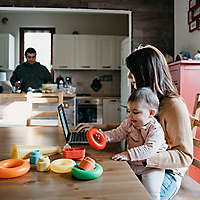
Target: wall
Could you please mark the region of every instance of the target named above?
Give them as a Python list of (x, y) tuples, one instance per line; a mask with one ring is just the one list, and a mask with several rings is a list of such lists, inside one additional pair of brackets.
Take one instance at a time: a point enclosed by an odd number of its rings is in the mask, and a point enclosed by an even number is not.
[(187, 0), (175, 0), (174, 2), (175, 4), (174, 5), (175, 13), (174, 11), (175, 17), (175, 22), (174, 20), (175, 26), (175, 46), (174, 55), (177, 55), (180, 51), (185, 50), (189, 51), (192, 58), (196, 53), (199, 48), (200, 50), (200, 32), (197, 30), (193, 32), (189, 32), (189, 30), (187, 20), (187, 14), (189, 6), (189, 1)]
[[(88, 0), (80, 1), (76, 0), (72, 1), (65, 1), (45, 0), (39, 1), (15, 0), (9, 1), (5, 0), (0, 2), (0, 6), (20, 7), (42, 7), (65, 8), (75, 8), (98, 9), (109, 9), (128, 10), (133, 11), (133, 48), (135, 48), (140, 44), (150, 44), (154, 45), (160, 49), (160, 50), (173, 56), (174, 52), (174, 0), (164, 0), (160, 1), (156, 0), (103, 0)], [(114, 24), (116, 28), (121, 24), (116, 20)], [(32, 19), (24, 19), (28, 22)], [(95, 23), (92, 23), (92, 26), (95, 26)], [(37, 21), (40, 22), (41, 18)], [(0, 12), (0, 18), (2, 17)], [(102, 30), (106, 30), (104, 27)], [(182, 1), (180, 0), (180, 5)]]
[[(200, 33), (198, 30), (191, 32), (189, 32), (187, 21), (187, 14), (189, 6), (189, 1), (187, 0), (175, 0), (175, 6), (174, 4), (175, 12), (175, 46), (175, 55), (176, 55), (182, 50), (187, 50), (191, 53), (190, 54), (192, 58), (200, 47)], [(200, 183), (200, 176), (199, 178), (200, 170), (198, 168), (191, 166), (189, 171), (189, 175), (193, 178)], [(195, 147), (194, 152), (195, 157), (199, 158), (200, 160), (200, 150), (196, 148)], [(197, 138), (200, 138), (200, 131), (198, 131), (197, 134)]]
[[(76, 89), (77, 94), (90, 94), (93, 96), (115, 97), (120, 97), (120, 71), (118, 70), (80, 70), (56, 70), (55, 73), (55, 77), (57, 77), (60, 75), (64, 78), (69, 75), (72, 79), (72, 86), (77, 88)], [(98, 77), (102, 80), (101, 81), (102, 86), (100, 90), (96, 92), (91, 87), (93, 80)], [(110, 75), (111, 79), (110, 81), (106, 81), (104, 77), (108, 77)]]
[[(88, 34), (111, 35), (128, 35), (128, 22), (127, 15), (119, 14), (121, 15), (111, 14), (78, 14), (56, 13), (58, 14), (52, 13), (31, 13), (23, 12), (7, 13), (0, 11), (0, 19), (4, 17), (8, 17), (8, 23), (4, 24), (0, 23), (0, 33), (10, 33), (15, 36), (16, 42), (16, 64), (19, 64), (19, 27), (56, 27), (56, 34), (72, 34), (73, 31), (77, 31), (81, 34)], [(117, 22), (117, 27), (116, 24), (116, 20)]]

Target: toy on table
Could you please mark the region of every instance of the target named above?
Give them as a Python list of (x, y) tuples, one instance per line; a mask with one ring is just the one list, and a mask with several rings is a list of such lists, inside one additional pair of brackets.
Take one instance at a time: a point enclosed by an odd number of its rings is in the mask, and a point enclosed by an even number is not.
[(95, 162), (92, 158), (88, 157), (87, 157), (79, 163), (75, 165), (72, 169), (72, 176), (78, 179), (83, 180), (88, 180), (95, 179), (102, 175), (103, 171), (103, 169), (101, 165)]
[(33, 150), (31, 154), (30, 155), (30, 164), (35, 164), (36, 165), (37, 164), (39, 159), (42, 155), (40, 151), (41, 150)]
[(81, 161), (78, 167), (81, 169), (86, 170), (84, 171), (89, 171), (94, 169), (95, 167), (95, 160), (89, 157), (86, 157), (85, 159)]
[(21, 176), (27, 173), (30, 169), (30, 163), (24, 160), (20, 159), (7, 159), (9, 160), (4, 160), (0, 162), (0, 178), (13, 178)]
[(73, 159), (80, 160), (84, 159), (85, 155), (85, 148), (81, 147), (76, 147), (78, 148), (64, 148), (62, 152), (63, 152), (63, 158), (69, 159)]
[(56, 173), (66, 173), (71, 172), (72, 168), (76, 165), (76, 162), (74, 160), (70, 159), (59, 159), (52, 161), (50, 165), (50, 170)]
[(13, 144), (11, 151), (11, 158), (26, 159), (28, 159), (33, 150), (40, 150), (40, 152), (44, 155), (55, 153), (60, 153), (61, 151), (61, 147), (59, 146), (55, 146), (39, 145), (27, 145), (17, 144)]
[(50, 160), (48, 156), (41, 156), (38, 161), (37, 166), (37, 170), (40, 171), (48, 171), (50, 166)]
[(86, 135), (87, 139), (89, 143), (93, 148), (97, 150), (101, 150), (105, 148), (106, 144), (106, 139), (104, 134), (101, 130), (94, 128), (90, 128), (92, 129), (89, 129)]

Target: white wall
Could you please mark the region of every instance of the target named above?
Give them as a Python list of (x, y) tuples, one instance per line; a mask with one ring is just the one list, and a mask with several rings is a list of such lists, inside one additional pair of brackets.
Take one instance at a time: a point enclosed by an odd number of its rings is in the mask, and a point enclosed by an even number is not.
[(175, 39), (175, 51), (174, 49), (175, 55), (174, 53), (175, 57), (180, 51), (185, 50), (189, 51), (190, 54), (192, 58), (193, 58), (199, 48), (200, 51), (200, 31), (197, 30), (192, 32), (189, 32), (188, 23), (187, 24), (188, 19), (187, 18), (187, 14), (189, 7), (189, 0), (174, 0), (174, 7), (175, 11), (174, 13), (175, 17), (174, 21), (175, 25), (175, 35), (174, 33)]
[(128, 35), (128, 15), (118, 14), (92, 14), (58, 13), (42, 13), (20, 12), (12, 13), (0, 11), (0, 20), (4, 17), (8, 17), (8, 23), (4, 24), (0, 23), (0, 33), (10, 33), (14, 36), (16, 40), (15, 44), (16, 48), (16, 64), (19, 64), (19, 27), (56, 27), (56, 33), (61, 34), (72, 34), (73, 31), (77, 31), (81, 34), (88, 34), (111, 35)]

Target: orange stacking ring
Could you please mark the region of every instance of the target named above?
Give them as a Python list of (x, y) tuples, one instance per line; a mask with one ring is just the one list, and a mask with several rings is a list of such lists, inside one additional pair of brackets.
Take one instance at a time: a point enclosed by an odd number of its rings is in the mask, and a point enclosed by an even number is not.
[(20, 159), (7, 159), (9, 160), (4, 160), (0, 162), (0, 178), (13, 178), (24, 175), (24, 174), (28, 172), (30, 168), (30, 163), (24, 160)]
[(100, 130), (95, 128), (91, 128), (87, 133), (86, 136), (89, 143), (92, 147), (98, 150), (101, 150), (105, 148), (106, 144), (106, 139), (104, 133)]

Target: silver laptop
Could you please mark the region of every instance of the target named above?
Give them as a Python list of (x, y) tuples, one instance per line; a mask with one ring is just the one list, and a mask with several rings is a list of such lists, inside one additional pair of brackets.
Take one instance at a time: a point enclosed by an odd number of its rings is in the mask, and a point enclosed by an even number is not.
[(68, 125), (66, 116), (64, 110), (63, 104), (61, 104), (57, 107), (58, 111), (58, 114), (60, 115), (58, 115), (61, 122), (65, 138), (66, 142), (66, 143), (73, 144), (88, 144), (88, 142), (86, 136), (86, 131), (76, 132), (70, 132)]

